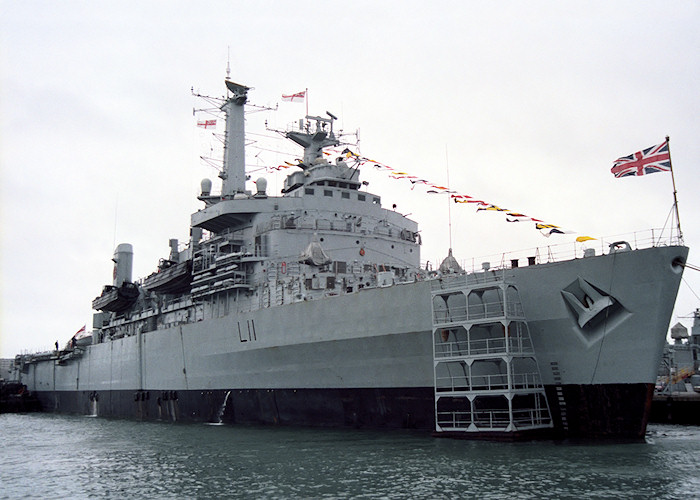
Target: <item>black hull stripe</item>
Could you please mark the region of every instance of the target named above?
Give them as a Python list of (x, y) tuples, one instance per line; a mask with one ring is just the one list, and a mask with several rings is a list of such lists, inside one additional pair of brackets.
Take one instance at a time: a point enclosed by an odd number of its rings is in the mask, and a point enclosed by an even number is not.
[[(308, 426), (418, 429), (433, 432), (435, 428), (434, 391), (432, 387), (418, 388), (295, 389), (250, 389), (170, 391), (156, 390), (132, 391), (44, 391), (36, 393), (44, 411), (145, 420), (196, 422), (220, 422), (228, 424), (263, 424)], [(632, 384), (546, 386), (546, 390), (554, 424), (553, 429), (521, 436), (556, 438), (604, 438), (639, 439), (644, 437), (650, 408), (653, 385)], [(495, 437), (494, 433), (479, 435), (457, 433), (456, 437)]]

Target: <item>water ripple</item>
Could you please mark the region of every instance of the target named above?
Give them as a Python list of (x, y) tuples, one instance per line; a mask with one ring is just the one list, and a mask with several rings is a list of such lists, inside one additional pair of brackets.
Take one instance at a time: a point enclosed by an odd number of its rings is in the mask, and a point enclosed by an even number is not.
[(125, 421), (39, 414), (35, 415), (0, 415), (0, 498), (307, 498), (338, 499), (469, 498), (491, 499), (506, 498), (532, 499), (547, 498), (656, 498), (665, 499), (697, 497), (700, 484), (694, 473), (700, 466), (700, 429), (675, 426), (651, 426), (647, 444), (578, 444), (551, 442), (497, 443), (437, 439), (416, 433), (264, 427), (216, 426)]

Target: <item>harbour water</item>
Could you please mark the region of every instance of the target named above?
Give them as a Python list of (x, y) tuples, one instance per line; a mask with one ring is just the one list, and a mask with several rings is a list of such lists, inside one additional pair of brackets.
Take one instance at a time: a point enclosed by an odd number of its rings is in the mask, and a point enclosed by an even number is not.
[(0, 498), (351, 498), (519, 498), (634, 498), (677, 499), (700, 498), (700, 428), (650, 424), (647, 443), (605, 444), (558, 442), (493, 443), (433, 438), (422, 433), (324, 429), (159, 423), (47, 414), (1, 414), (0, 419)]

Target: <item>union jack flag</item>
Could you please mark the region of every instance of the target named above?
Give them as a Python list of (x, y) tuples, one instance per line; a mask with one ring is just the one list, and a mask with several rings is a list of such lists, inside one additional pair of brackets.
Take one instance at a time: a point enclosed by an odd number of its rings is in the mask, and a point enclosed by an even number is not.
[(629, 155), (616, 160), (611, 170), (616, 178), (628, 176), (639, 176), (659, 172), (671, 171), (671, 164), (668, 140), (663, 143)]

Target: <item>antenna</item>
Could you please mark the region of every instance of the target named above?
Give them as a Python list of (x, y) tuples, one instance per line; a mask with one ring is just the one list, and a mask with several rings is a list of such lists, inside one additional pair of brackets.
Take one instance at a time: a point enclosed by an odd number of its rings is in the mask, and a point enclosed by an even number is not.
[(227, 46), (227, 60), (226, 75), (226, 79), (229, 80), (230, 80), (230, 46)]
[(116, 248), (116, 235), (117, 231), (118, 213), (118, 200), (119, 196), (118, 195), (118, 191), (116, 196), (115, 203), (115, 210), (114, 223), (113, 238), (113, 242), (112, 249)]
[[(448, 222), (449, 244), (449, 248), (451, 252), (452, 246), (452, 231), (451, 212), (451, 208), (452, 200), (451, 196), (448, 196)], [(448, 193), (450, 190), (449, 169), (448, 148), (447, 143), (445, 146), (446, 164), (447, 183)]]

